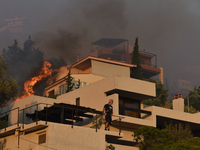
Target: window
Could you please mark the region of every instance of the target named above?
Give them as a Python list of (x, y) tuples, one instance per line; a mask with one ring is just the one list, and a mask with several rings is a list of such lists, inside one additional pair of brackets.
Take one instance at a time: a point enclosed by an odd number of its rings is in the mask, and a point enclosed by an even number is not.
[[(88, 84), (85, 82), (80, 82), (80, 87), (79, 88), (86, 86)], [(78, 81), (76, 79), (74, 82), (74, 86), (73, 90), (77, 89), (74, 87), (77, 87), (78, 83)]]
[(44, 133), (39, 135), (38, 136), (38, 144), (46, 143), (46, 133)]
[(86, 82), (82, 82), (82, 85), (83, 87), (87, 85), (87, 83)]
[(50, 95), (48, 96), (53, 95), (55, 94), (55, 91), (53, 90), (47, 93)]
[(59, 87), (59, 95), (66, 93), (66, 84), (62, 85)]
[(77, 98), (76, 99), (76, 106), (80, 106), (80, 97), (79, 97)]
[[(63, 95), (62, 94), (66, 93), (67, 85), (68, 84), (64, 84), (60, 86), (59, 89), (59, 95)], [(78, 86), (78, 81), (73, 79), (73, 81), (72, 81), (74, 84), (73, 90), (76, 90), (77, 84)], [(80, 87), (78, 88), (80, 88), (87, 85), (87, 83), (85, 82), (80, 82)]]
[(140, 109), (140, 101), (138, 100), (133, 99), (124, 97), (121, 97), (120, 95), (119, 100), (119, 113), (120, 115), (124, 115), (133, 117), (140, 118), (140, 113), (132, 111), (131, 109)]

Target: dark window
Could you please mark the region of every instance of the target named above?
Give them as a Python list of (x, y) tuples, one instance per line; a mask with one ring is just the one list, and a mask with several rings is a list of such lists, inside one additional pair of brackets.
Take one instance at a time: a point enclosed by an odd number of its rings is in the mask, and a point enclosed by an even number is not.
[(51, 91), (47, 93), (49, 93), (49, 95), (54, 95), (54, 90)]
[(38, 142), (38, 144), (46, 143), (46, 133), (44, 134), (39, 135)]
[(119, 100), (119, 113), (120, 115), (124, 115), (133, 117), (140, 118), (140, 113), (136, 112), (135, 112), (132, 110), (130, 109), (136, 109), (140, 110), (140, 101), (138, 100), (133, 99), (124, 97), (122, 97), (120, 95)]
[(6, 127), (8, 127), (8, 115), (1, 117), (0, 120), (1, 122), (0, 129), (2, 129)]
[(80, 106), (80, 97), (78, 98), (76, 98), (76, 106)]

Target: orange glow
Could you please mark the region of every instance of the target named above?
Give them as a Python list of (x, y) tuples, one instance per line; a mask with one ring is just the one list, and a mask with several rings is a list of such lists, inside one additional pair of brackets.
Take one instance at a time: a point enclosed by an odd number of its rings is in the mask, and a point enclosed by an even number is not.
[(51, 75), (53, 71), (51, 68), (51, 66), (52, 66), (50, 62), (46, 61), (44, 61), (43, 64), (43, 68), (40, 69), (35, 77), (32, 77), (24, 83), (24, 89), (23, 96), (20, 96), (22, 97), (16, 99), (15, 101), (17, 101), (23, 98), (27, 97), (31, 95), (35, 95), (34, 94), (33, 88), (36, 83), (40, 81), (41, 81), (49, 76), (51, 76)]

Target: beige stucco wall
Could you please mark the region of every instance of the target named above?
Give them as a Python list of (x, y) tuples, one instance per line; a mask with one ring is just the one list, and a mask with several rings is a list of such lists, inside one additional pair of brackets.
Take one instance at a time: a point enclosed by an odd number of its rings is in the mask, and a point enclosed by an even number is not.
[(107, 77), (110, 76), (115, 75), (127, 77), (130, 77), (130, 67), (123, 66), (111, 64), (97, 61), (93, 60), (91, 60), (92, 66), (92, 73), (98, 75)]
[(184, 99), (182, 98), (177, 98), (179, 99), (174, 99), (173, 102), (173, 110), (184, 112)]
[(102, 131), (95, 132), (95, 130), (90, 128), (87, 128), (75, 126), (74, 125), (73, 130), (70, 125), (56, 124), (51, 124), (48, 129), (49, 135), (48, 146), (57, 148), (59, 150), (104, 150), (105, 148), (105, 133)]
[(156, 90), (155, 83), (150, 82), (136, 79), (133, 78), (121, 77), (116, 76), (115, 85), (117, 89), (119, 89), (131, 92), (136, 93), (143, 95), (151, 96), (152, 97), (156, 97)]
[(200, 124), (200, 118), (199, 120), (200, 114), (200, 113), (196, 113), (194, 114), (178, 111), (172, 109), (164, 108), (155, 106), (151, 106), (143, 109), (146, 110), (153, 112), (151, 113), (153, 114), (144, 120), (152, 120), (155, 124), (156, 122), (156, 116), (162, 116), (168, 118), (176, 119), (178, 120), (182, 120), (187, 122), (191, 122)]
[(160, 69), (159, 77), (159, 81), (163, 84), (164, 83), (163, 78), (163, 68), (162, 67), (158, 68)]
[[(80, 82), (87, 82), (85, 83), (90, 84), (105, 78), (106, 77), (90, 74), (72, 74), (72, 76), (76, 82), (77, 81), (80, 79)], [(55, 91), (55, 94), (59, 94), (59, 87), (66, 84), (65, 80), (63, 80), (63, 81), (50, 88), (44, 92), (44, 95), (48, 96), (49, 95), (48, 93), (53, 90)]]
[[(131, 92), (154, 97), (155, 95), (155, 84), (150, 82), (134, 79), (125, 77), (115, 76), (111, 76), (104, 79), (98, 81), (94, 83), (70, 92), (59, 96), (57, 98), (57, 102), (68, 102), (72, 104), (76, 104), (75, 103), (76, 98), (80, 97), (80, 105), (83, 106), (94, 108), (98, 110), (102, 111), (103, 106), (107, 103), (110, 98), (105, 93), (114, 89), (118, 89)], [(112, 105), (116, 105), (113, 109), (118, 109), (118, 97), (117, 95), (113, 95), (114, 104)], [(114, 115), (118, 115), (118, 110), (113, 112), (116, 114)]]
[(7, 150), (44, 150), (46, 149), (42, 149), (38, 147), (36, 143), (37, 143), (37, 134), (36, 134), (37, 132), (33, 133), (31, 133), (26, 135), (22, 135), (19, 137), (21, 137), (19, 141), (20, 142), (20, 146), (18, 149), (18, 140), (16, 136), (15, 135), (11, 135), (4, 138), (1, 138), (0, 141), (1, 142), (5, 140), (6, 140), (4, 149)]
[[(46, 129), (38, 130), (32, 132), (27, 134), (25, 133), (24, 135), (20, 135), (19, 144), (19, 149), (18, 146), (17, 136), (13, 135), (5, 137), (0, 139), (0, 141), (4, 141), (5, 138), (6, 142), (4, 149), (19, 150), (72, 150), (104, 150), (106, 145), (105, 136), (106, 133), (104, 131), (100, 130), (99, 129), (97, 133), (94, 129), (88, 128), (75, 126), (74, 125), (73, 130), (70, 125), (61, 124), (57, 123), (48, 123), (48, 127)], [(44, 134), (46, 131), (46, 143), (40, 144), (38, 144), (38, 137), (40, 134)]]

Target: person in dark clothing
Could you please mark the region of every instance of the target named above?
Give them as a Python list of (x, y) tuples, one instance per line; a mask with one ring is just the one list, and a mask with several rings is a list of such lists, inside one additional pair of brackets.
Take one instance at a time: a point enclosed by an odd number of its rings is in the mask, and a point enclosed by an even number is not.
[(112, 103), (113, 105), (113, 101), (111, 98), (108, 103), (109, 104), (105, 104), (103, 110), (103, 116), (105, 114), (106, 123), (105, 126), (105, 130), (109, 129), (107, 130), (109, 131), (110, 130), (110, 126), (112, 121), (113, 110)]

